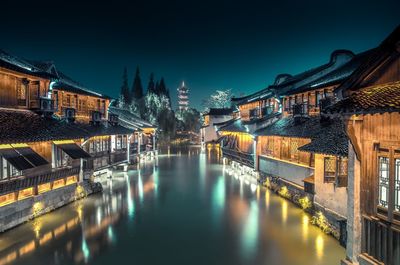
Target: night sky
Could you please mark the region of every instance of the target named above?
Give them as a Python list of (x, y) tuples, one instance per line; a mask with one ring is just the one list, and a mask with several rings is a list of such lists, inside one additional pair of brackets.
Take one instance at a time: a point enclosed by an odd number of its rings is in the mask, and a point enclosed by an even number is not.
[(201, 100), (217, 89), (232, 88), (236, 95), (247, 94), (263, 88), (272, 83), (276, 75), (282, 73), (294, 74), (327, 62), (332, 51), (336, 49), (349, 49), (355, 52), (360, 52), (378, 45), (400, 22), (400, 1), (291, 1), (281, 0), (270, 3), (246, 1), (235, 3), (231, 1), (140, 1), (121, 2), (114, 1), (88, 3), (69, 1), (31, 1), (27, 2), (2, 0), (1, 5), (1, 48), (15, 55), (30, 59), (54, 61), (60, 70), (92, 89), (116, 97), (119, 93), (123, 68), (127, 65), (130, 76), (130, 86), (136, 65), (140, 66), (143, 84), (146, 88), (150, 72), (154, 72), (157, 78), (164, 77), (174, 103), (176, 99), (176, 89), (181, 81), (185, 80), (190, 89), (192, 106), (200, 108)]

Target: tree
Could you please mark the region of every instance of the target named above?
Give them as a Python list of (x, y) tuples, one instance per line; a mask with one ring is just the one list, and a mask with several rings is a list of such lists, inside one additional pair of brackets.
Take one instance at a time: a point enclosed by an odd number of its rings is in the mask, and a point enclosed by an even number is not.
[(155, 88), (154, 78), (154, 74), (152, 72), (150, 75), (147, 91), (147, 93), (156, 93)]
[(127, 69), (125, 66), (123, 74), (123, 80), (121, 88), (121, 95), (123, 100), (125, 104), (129, 104), (131, 100), (129, 88), (128, 83), (128, 76)]
[(164, 78), (162, 77), (159, 83), (159, 93), (167, 96), (167, 89), (165, 83)]
[(230, 107), (231, 99), (233, 95), (230, 88), (226, 90), (218, 90), (211, 94), (209, 98), (203, 99), (202, 106), (207, 109), (212, 108), (226, 108)]
[(143, 96), (143, 89), (141, 81), (139, 67), (137, 67), (134, 80), (131, 91), (132, 91), (132, 97), (136, 99), (141, 99)]

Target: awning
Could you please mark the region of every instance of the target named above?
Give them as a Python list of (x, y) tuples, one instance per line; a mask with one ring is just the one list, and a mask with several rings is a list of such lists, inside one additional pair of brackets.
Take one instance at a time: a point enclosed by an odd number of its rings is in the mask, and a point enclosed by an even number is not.
[(21, 155), (32, 164), (35, 166), (40, 166), (45, 165), (50, 163), (31, 148), (28, 145), (24, 144), (12, 144), (11, 146)]
[(55, 144), (60, 148), (69, 156), (73, 159), (83, 158), (87, 158), (91, 157), (89, 154), (76, 144), (72, 141), (54, 141), (54, 145)]
[(0, 147), (0, 155), (5, 159), (13, 166), (18, 170), (24, 170), (35, 167), (35, 166), (31, 163), (25, 158), (20, 154), (15, 151), (16, 150), (9, 145), (6, 147)]

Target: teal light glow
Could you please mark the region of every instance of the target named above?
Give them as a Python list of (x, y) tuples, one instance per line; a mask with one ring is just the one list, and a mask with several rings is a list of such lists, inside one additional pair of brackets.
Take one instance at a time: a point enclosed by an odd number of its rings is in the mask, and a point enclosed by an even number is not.
[(85, 260), (87, 263), (88, 258), (89, 260), (90, 255), (90, 251), (89, 249), (86, 241), (85, 238), (83, 238), (82, 243), (81, 249)]
[(143, 184), (142, 178), (139, 170), (138, 175), (138, 190), (140, 203), (143, 203), (144, 199)]
[(259, 211), (257, 202), (253, 200), (250, 204), (248, 215), (247, 219), (244, 225), (242, 233), (242, 247), (243, 255), (246, 257), (251, 258), (253, 255), (257, 250), (257, 243), (259, 231), (258, 230), (259, 222), (258, 224), (258, 219)]
[(125, 176), (125, 177), (127, 189), (127, 199), (128, 215), (130, 219), (133, 219), (135, 210), (134, 199), (132, 195), (131, 194), (131, 188), (129, 180), (129, 177), (127, 173)]
[(114, 242), (115, 241), (115, 237), (112, 226), (109, 226), (107, 232), (108, 237), (111, 242)]

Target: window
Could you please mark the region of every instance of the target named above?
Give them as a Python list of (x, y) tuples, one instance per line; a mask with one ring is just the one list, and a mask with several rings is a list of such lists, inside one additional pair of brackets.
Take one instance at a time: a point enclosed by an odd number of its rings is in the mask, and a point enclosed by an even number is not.
[(336, 169), (336, 159), (333, 157), (325, 157), (324, 160), (324, 182), (326, 183), (330, 183), (335, 181)]
[(290, 158), (293, 160), (298, 161), (299, 158), (298, 143), (297, 139), (290, 139)]
[(117, 150), (120, 150), (122, 146), (122, 136), (118, 135), (120, 136), (117, 136), (116, 147)]
[(336, 184), (339, 187), (347, 187), (348, 181), (348, 162), (347, 158), (338, 158), (337, 168), (338, 168)]
[(395, 161), (395, 198), (395, 206), (394, 204), (395, 211), (400, 211), (400, 158), (396, 158)]
[(2, 157), (0, 157), (0, 165), (1, 169), (0, 176), (0, 180), (2, 179), (6, 179), (17, 176), (21, 175), (21, 172), (19, 171), (13, 166), (5, 159)]
[(322, 98), (322, 93), (318, 92), (316, 92), (316, 102), (317, 100), (316, 105), (319, 106), (320, 104), (320, 102)]
[(378, 175), (379, 181), (378, 179), (379, 191), (379, 205), (386, 208), (388, 207), (389, 184), (389, 158), (387, 157), (380, 156), (378, 159)]
[(17, 97), (18, 105), (21, 106), (26, 106), (26, 101), (27, 93), (26, 95), (27, 89), (27, 85), (23, 82), (21, 83), (20, 83), (18, 88), (17, 91)]
[(122, 144), (122, 148), (127, 148), (127, 137), (125, 134), (123, 137)]
[(70, 160), (71, 160), (69, 156), (63, 151), (59, 147), (55, 146), (55, 156), (56, 162), (55, 160), (56, 167), (61, 167), (68, 166), (70, 164)]
[(268, 137), (266, 145), (266, 154), (272, 156), (273, 156), (274, 143), (274, 139), (272, 137)]
[(306, 114), (308, 113), (308, 95), (303, 95), (303, 113)]

